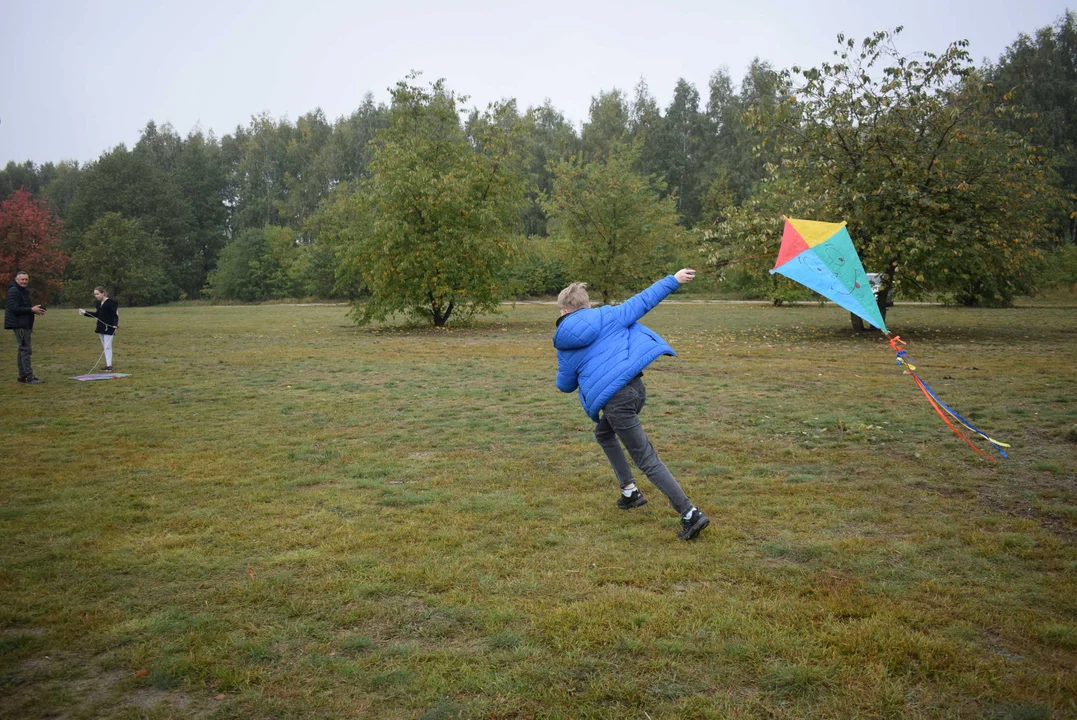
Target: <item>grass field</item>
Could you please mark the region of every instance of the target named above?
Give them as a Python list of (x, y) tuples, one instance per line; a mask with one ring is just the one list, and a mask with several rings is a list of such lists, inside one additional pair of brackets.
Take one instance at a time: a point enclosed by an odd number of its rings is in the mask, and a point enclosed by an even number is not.
[(989, 463), (951, 434), (899, 367), (881, 335), (850, 337), (847, 314), (831, 307), (666, 303), (646, 319), (679, 351), (646, 372), (649, 402), (642, 419), (658, 451), (712, 524), (696, 543), (678, 542), (676, 515), (644, 479), (650, 505), (628, 513), (615, 509), (616, 484), (575, 396), (554, 389), (553, 306), (521, 305), (459, 331), (353, 327), (342, 306), (179, 306), (123, 310), (114, 365), (127, 379), (81, 384), (65, 378), (88, 371), (101, 349), (89, 320), (55, 309), (36, 327), (34, 364), (44, 386), (17, 386), (10, 332), (2, 359), (9, 374), (0, 433), (0, 718), (19, 718), (1056, 718), (1077, 717), (1077, 314), (1071, 306), (987, 311), (899, 305), (887, 320), (940, 398), (1012, 447), (1012, 460)]

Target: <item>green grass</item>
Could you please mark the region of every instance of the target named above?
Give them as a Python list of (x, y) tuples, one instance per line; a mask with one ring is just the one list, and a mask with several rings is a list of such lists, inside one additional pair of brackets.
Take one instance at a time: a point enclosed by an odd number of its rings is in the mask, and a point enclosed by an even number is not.
[(628, 514), (615, 509), (616, 484), (575, 397), (554, 390), (553, 306), (524, 304), (463, 330), (353, 328), (343, 307), (183, 306), (125, 310), (114, 363), (124, 380), (81, 384), (65, 378), (89, 370), (100, 348), (89, 324), (71, 311), (52, 311), (35, 332), (35, 369), (48, 383), (32, 388), (14, 383), (14, 346), (4, 357), (12, 371), (0, 431), (0, 718), (781, 718), (944, 717), (1057, 718), (1077, 716), (1077, 315), (1070, 306), (989, 311), (898, 306), (888, 319), (928, 383), (960, 413), (1014, 447), (1009, 462), (990, 463), (971, 451), (935, 416), (880, 336), (850, 337), (846, 314), (831, 307), (666, 303), (647, 319), (680, 353), (657, 361), (645, 375), (650, 398), (642, 419), (658, 451), (713, 524), (694, 544), (678, 542), (676, 515), (644, 479), (651, 504)]

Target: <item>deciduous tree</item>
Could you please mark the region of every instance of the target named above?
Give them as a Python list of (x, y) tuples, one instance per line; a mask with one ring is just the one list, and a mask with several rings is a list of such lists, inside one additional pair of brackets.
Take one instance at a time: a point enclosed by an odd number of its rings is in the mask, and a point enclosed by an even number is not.
[(359, 323), (383, 318), (398, 311), (443, 327), (452, 315), (465, 316), (494, 308), (500, 299), (498, 276), (510, 254), (519, 226), (525, 179), (514, 136), (521, 126), (504, 117), (513, 110), (501, 104), (490, 107), (487, 120), (476, 126), (482, 135), (469, 142), (461, 126), (458, 106), (462, 100), (440, 80), (426, 87), (413, 84), (414, 74), (398, 84), (393, 92), (389, 127), (378, 135), (369, 181), (363, 183), (354, 198), (359, 222), (344, 231), (346, 274), (359, 275), (370, 294), (357, 302), (355, 317)]
[(614, 150), (627, 141), (629, 129), (629, 107), (623, 92), (616, 88), (608, 92), (603, 91), (597, 96), (592, 98), (589, 111), (589, 119), (582, 127), (582, 140), (584, 155), (587, 161), (604, 161)]
[(522, 137), (526, 166), (530, 175), (526, 194), (527, 202), (524, 211), (524, 233), (529, 236), (547, 236), (545, 211), (542, 206), (544, 199), (548, 197), (553, 185), (553, 164), (580, 152), (581, 144), (580, 138), (573, 127), (548, 100), (542, 106), (530, 108), (525, 116)]
[(105, 286), (121, 305), (148, 305), (166, 301), (174, 296), (174, 290), (166, 270), (167, 262), (163, 246), (157, 237), (144, 229), (137, 219), (123, 217), (120, 213), (109, 212), (96, 219), (82, 236), (80, 247), (71, 260), (68, 296), (75, 298), (90, 297), (94, 286)]
[(1021, 112), (1009, 113), (1001, 118), (1002, 125), (1043, 144), (1051, 152), (1051, 159), (1060, 176), (1060, 187), (1068, 196), (1069, 204), (1066, 213), (1068, 243), (1077, 244), (1077, 13), (1069, 9), (1055, 24), (1039, 29), (1033, 37), (1023, 34), (1009, 47), (996, 64), (988, 65), (985, 71), (987, 79), (993, 83), (996, 102), (1013, 103)]
[(18, 190), (24, 190), (34, 196), (38, 194), (42, 185), (42, 180), (40, 171), (33, 162), (28, 160), (20, 165), (10, 160), (0, 172), (0, 201), (2, 201)]
[[(1031, 267), (1046, 231), (1049, 204), (1058, 201), (1042, 151), (1019, 136), (1002, 130), (995, 124), (985, 87), (972, 65), (964, 41), (954, 42), (943, 53), (911, 58), (897, 51), (895, 33), (877, 32), (859, 44), (840, 36), (836, 62), (805, 70), (793, 67), (792, 76), (802, 78), (787, 101), (756, 115), (783, 160), (773, 171), (791, 176), (816, 219), (846, 219), (867, 270), (882, 273), (881, 299), (897, 283), (908, 297), (934, 292), (967, 304), (1003, 305), (1032, 287)], [(774, 191), (787, 186), (772, 184)]]
[(682, 78), (678, 80), (674, 89), (674, 97), (667, 110), (664, 118), (669, 140), (669, 149), (665, 179), (670, 192), (676, 200), (681, 223), (686, 227), (691, 227), (699, 221), (701, 213), (702, 173), (705, 157), (705, 120), (699, 109), (699, 94), (696, 88)]
[(573, 281), (584, 281), (608, 303), (647, 282), (669, 261), (675, 261), (685, 245), (684, 230), (677, 225), (677, 210), (672, 198), (662, 199), (649, 181), (632, 169), (637, 160), (636, 151), (623, 147), (614, 149), (606, 161), (582, 164), (577, 161), (563, 161), (557, 165), (552, 196), (547, 205), (552, 234), (559, 244), (568, 274)]
[(68, 259), (60, 247), (61, 224), (45, 203), (35, 199), (25, 190), (16, 190), (0, 204), (0, 277), (10, 281), (18, 270), (24, 270), (30, 274), (36, 288), (42, 289), (48, 298), (54, 295), (63, 287), (63, 275)]

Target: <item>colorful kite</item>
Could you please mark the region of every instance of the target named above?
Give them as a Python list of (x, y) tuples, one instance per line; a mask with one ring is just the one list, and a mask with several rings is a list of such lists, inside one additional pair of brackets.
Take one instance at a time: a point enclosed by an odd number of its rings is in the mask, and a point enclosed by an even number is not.
[(882, 331), (887, 332), (869, 281), (844, 223), (834, 223), (786, 218), (781, 246), (775, 267), (769, 272), (781, 274), (821, 294)]
[(918, 387), (944, 422), (975, 451), (993, 462), (994, 458), (986, 455), (951, 423), (944, 411), (968, 430), (989, 442), (1004, 458), (1009, 457), (1002, 448), (1010, 445), (993, 439), (978, 429), (942, 401), (916, 373), (916, 367), (909, 360), (900, 336), (890, 336), (878, 308), (877, 301), (844, 223), (834, 223), (785, 218), (785, 226), (782, 240), (775, 266), (770, 272), (781, 274), (813, 290), (860, 317), (886, 334), (891, 348), (896, 352), (898, 365), (903, 367), (905, 374), (912, 376)]

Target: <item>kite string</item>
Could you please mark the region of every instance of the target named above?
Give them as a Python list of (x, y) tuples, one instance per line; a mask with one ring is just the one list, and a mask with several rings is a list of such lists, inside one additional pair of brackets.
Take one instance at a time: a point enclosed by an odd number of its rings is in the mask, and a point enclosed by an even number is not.
[[(118, 330), (118, 325), (112, 325), (101, 320), (89, 311), (85, 311), (81, 314), (85, 317), (89, 317), (104, 325), (109, 328), (113, 328), (114, 330)], [(104, 357), (104, 349), (101, 354), (93, 366), (85, 375), (93, 374), (93, 372)]]
[(93, 372), (104, 357), (104, 349), (101, 354), (91, 369), (84, 374), (89, 375), (93, 373)]
[(101, 320), (94, 315), (89, 311), (84, 311), (83, 314), (84, 317), (89, 317), (93, 319), (109, 328), (118, 329), (118, 325), (113, 325), (105, 322)]
[(768, 253), (768, 254), (744, 257), (724, 261), (707, 263), (707, 267), (715, 268), (723, 266), (728, 264), (756, 259), (773, 257), (773, 253)]

